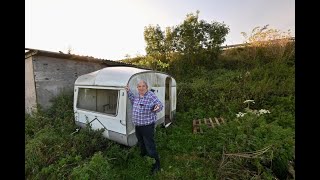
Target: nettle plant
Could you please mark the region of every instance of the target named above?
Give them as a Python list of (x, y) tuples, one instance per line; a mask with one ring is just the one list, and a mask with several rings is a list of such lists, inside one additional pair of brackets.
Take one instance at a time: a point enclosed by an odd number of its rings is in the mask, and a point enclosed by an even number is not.
[(251, 113), (249, 114), (254, 114), (258, 116), (259, 116), (263, 114), (270, 113), (270, 111), (265, 109), (256, 110), (252, 109), (250, 109), (250, 103), (254, 104), (255, 103), (254, 100), (246, 100), (242, 103), (247, 103), (247, 107), (245, 109), (246, 112), (242, 113), (244, 112), (239, 112), (236, 114), (237, 118), (239, 118), (244, 117), (246, 114)]

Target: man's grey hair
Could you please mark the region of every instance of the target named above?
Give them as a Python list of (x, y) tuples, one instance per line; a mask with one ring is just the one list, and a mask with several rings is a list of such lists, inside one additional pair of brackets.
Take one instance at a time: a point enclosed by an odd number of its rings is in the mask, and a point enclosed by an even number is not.
[(148, 89), (148, 85), (146, 81), (145, 80), (141, 80), (137, 83), (139, 84), (141, 82), (145, 84)]

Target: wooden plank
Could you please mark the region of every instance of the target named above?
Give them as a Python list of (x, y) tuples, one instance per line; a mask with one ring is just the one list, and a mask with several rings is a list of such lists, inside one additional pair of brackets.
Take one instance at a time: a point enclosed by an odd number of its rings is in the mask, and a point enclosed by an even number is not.
[(212, 126), (212, 128), (214, 128), (214, 124), (211, 118), (209, 118), (209, 120)]
[(210, 129), (211, 125), (212, 124), (210, 124), (208, 119), (204, 118), (204, 124), (208, 126)]
[(209, 119), (204, 118), (205, 124), (210, 128), (212, 128), (212, 124), (210, 123)]
[(197, 133), (197, 127), (195, 127), (194, 126), (193, 131), (194, 134)]
[(203, 130), (201, 129), (202, 128), (197, 126), (193, 128), (193, 133), (195, 134), (201, 132), (202, 134)]
[(196, 128), (197, 124), (196, 126), (197, 122), (195, 121), (198, 121), (194, 119), (193, 122), (192, 130), (194, 134), (197, 132)]
[(217, 118), (215, 116), (214, 118), (215, 120), (218, 125), (220, 125), (220, 124)]
[(201, 119), (196, 119), (194, 120), (193, 121), (193, 131), (194, 135), (196, 133), (202, 132), (201, 133), (203, 132), (200, 126), (201, 124)]
[(222, 116), (220, 119), (222, 122), (223, 123), (225, 124), (224, 118)]
[(200, 125), (201, 125), (201, 119), (198, 119), (199, 123), (200, 134), (201, 133), (203, 133), (203, 131)]
[(212, 120), (212, 118), (195, 119), (193, 121), (193, 128), (192, 130), (194, 134), (197, 133), (203, 133), (203, 129), (201, 128), (201, 124), (207, 125), (210, 128), (214, 128), (216, 123), (216, 126), (221, 126), (219, 125), (224, 124), (226, 123), (223, 117), (218, 117), (220, 118), (214, 117), (214, 119), (215, 121)]
[(197, 124), (197, 120), (193, 120), (193, 126), (196, 126)]

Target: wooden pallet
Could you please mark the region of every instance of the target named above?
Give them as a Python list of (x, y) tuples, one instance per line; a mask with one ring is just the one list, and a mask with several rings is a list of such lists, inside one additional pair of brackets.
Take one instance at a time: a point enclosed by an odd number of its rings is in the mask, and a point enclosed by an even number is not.
[(194, 119), (193, 122), (193, 131), (194, 135), (196, 133), (203, 133), (203, 131), (201, 127), (202, 123), (203, 124), (207, 125), (209, 128), (214, 128), (216, 126), (220, 126), (220, 125), (225, 123), (225, 122), (224, 118), (220, 117), (218, 118), (214, 117), (213, 120), (210, 118), (198, 119)]

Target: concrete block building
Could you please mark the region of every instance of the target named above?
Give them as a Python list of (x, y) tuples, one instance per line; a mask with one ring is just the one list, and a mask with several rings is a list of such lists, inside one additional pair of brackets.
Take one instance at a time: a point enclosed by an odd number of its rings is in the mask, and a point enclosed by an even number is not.
[(67, 54), (60, 52), (53, 52), (36, 49), (25, 48), (25, 113), (31, 113), (34, 109), (35, 111), (38, 103), (44, 110), (52, 106), (50, 100), (58, 95), (62, 92), (73, 92), (75, 80), (81, 75), (86, 74), (106, 67), (115, 66), (123, 66), (134, 67), (133, 65), (120, 62), (102, 59), (98, 59), (90, 56), (82, 56), (71, 54)]

